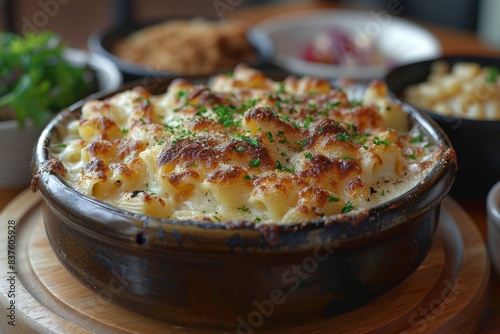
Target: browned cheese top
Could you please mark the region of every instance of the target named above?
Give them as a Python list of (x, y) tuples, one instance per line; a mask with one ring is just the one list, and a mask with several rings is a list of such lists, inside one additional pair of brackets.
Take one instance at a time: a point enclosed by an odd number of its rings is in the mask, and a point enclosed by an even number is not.
[(84, 104), (81, 118), (69, 124), (60, 143), (51, 144), (51, 156), (62, 161), (66, 170), (64, 179), (79, 192), (123, 209), (156, 217), (217, 223), (239, 220), (261, 223), (301, 223), (370, 208), (404, 193), (422, 180), (442, 153), (442, 149), (423, 134), (417, 126), (409, 128), (409, 120), (400, 105), (388, 99), (385, 84), (374, 80), (366, 90), (362, 100), (351, 100), (346, 91), (348, 87), (333, 87), (328, 81), (311, 77), (289, 77), (282, 81), (272, 80), (259, 71), (240, 65), (232, 73), (217, 75), (207, 84), (194, 84), (182, 79), (173, 80), (165, 94), (153, 95), (141, 86), (101, 101), (95, 100)]

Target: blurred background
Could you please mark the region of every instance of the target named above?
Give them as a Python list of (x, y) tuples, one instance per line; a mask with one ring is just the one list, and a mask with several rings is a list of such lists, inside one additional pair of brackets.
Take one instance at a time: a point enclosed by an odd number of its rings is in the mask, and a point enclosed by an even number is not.
[(192, 0), (185, 1), (162, 0), (37, 0), (1, 0), (0, 28), (20, 33), (27, 30), (35, 31), (47, 28), (58, 33), (73, 47), (85, 47), (89, 35), (93, 32), (105, 29), (124, 21), (132, 19), (139, 21), (172, 17), (200, 15), (217, 18), (226, 18), (258, 5), (270, 5), (286, 2), (299, 4), (304, 3), (338, 3), (344, 6), (372, 9), (397, 8), (398, 15), (418, 21), (462, 30), (479, 34), (484, 41), (500, 48), (500, 21), (497, 17), (500, 13), (500, 1), (494, 0), (367, 0), (333, 0), (329, 1), (299, 0)]

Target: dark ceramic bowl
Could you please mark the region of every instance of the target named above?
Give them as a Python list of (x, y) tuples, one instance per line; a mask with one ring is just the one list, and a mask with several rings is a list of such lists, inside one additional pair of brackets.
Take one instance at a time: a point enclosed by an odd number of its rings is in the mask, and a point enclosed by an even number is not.
[[(137, 22), (133, 21), (127, 24), (123, 24), (112, 28), (108, 30), (91, 34), (88, 40), (88, 48), (93, 51), (106, 57), (113, 61), (123, 73), (125, 82), (130, 82), (145, 77), (175, 77), (185, 74), (163, 71), (159, 71), (144, 65), (133, 63), (122, 58), (113, 53), (114, 46), (120, 41), (124, 39), (133, 33), (145, 28), (167, 21), (168, 20), (157, 20), (150, 22)], [(254, 68), (264, 68), (271, 67), (270, 62), (273, 52), (273, 45), (271, 39), (265, 35), (257, 31), (249, 30), (247, 37), (249, 41), (255, 50), (257, 56), (255, 61), (248, 64)], [(218, 71), (222, 73), (231, 69), (219, 69)], [(188, 18), (179, 18), (182, 19), (190, 19)], [(206, 19), (212, 20), (210, 17)]]
[[(422, 108), (418, 108), (437, 122), (445, 132), (452, 143), (457, 155), (459, 168), (457, 172), (456, 180), (450, 192), (453, 196), (465, 198), (486, 198), (487, 193), (496, 182), (500, 180), (500, 121), (476, 120), (442, 115)], [(470, 56), (450, 56), (406, 65), (396, 68), (389, 72), (385, 78), (388, 89), (401, 99), (404, 91), (410, 85), (426, 81), (431, 69), (431, 64), (438, 60), (444, 60), (452, 66), (456, 63), (465, 61), (477, 63), (483, 66), (496, 66), (500, 69), (500, 58), (490, 58)]]
[[(43, 132), (35, 149), (32, 167), (34, 175), (32, 186), (40, 192), (44, 199), (43, 215), (48, 238), (59, 260), (82, 284), (109, 300), (131, 310), (182, 326), (227, 329), (251, 330), (280, 327), (327, 318), (352, 309), (371, 300), (404, 280), (420, 265), (430, 248), (438, 222), (440, 204), (452, 185), (456, 168), (453, 150), (447, 149), (423, 181), (406, 193), (390, 201), (358, 215), (346, 215), (341, 219), (329, 223), (313, 221), (306, 225), (295, 224), (257, 227), (254, 223), (243, 224), (236, 222), (215, 224), (154, 218), (124, 211), (78, 193), (66, 184), (57, 173), (57, 165), (50, 162), (47, 147), (61, 135), (60, 130), (69, 121), (80, 116), (80, 105), (75, 105), (57, 116)], [(412, 120), (435, 142), (448, 149), (450, 145), (444, 133), (428, 118), (409, 106), (404, 105)], [(165, 92), (170, 80), (149, 79), (140, 82), (155, 94)]]

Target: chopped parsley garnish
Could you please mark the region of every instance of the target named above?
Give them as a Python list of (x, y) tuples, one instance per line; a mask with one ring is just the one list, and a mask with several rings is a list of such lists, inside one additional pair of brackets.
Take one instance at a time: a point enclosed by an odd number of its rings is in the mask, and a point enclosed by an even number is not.
[(278, 161), (280, 160), (276, 161), (275, 168), (279, 170), (282, 170), (283, 167), (280, 161)]
[(268, 138), (271, 143), (274, 141), (273, 136), (271, 132), (268, 132), (266, 133)]
[(127, 133), (129, 131), (128, 128), (123, 128), (122, 130), (121, 128), (121, 133)]
[(223, 221), (218, 217), (219, 216), (214, 215), (213, 218), (219, 222)]
[(149, 99), (147, 98), (142, 97), (144, 96), (138, 96), (135, 100), (136, 102), (140, 102), (143, 101), (147, 104), (145, 105), (150, 105), (151, 103)]
[(249, 175), (245, 175), (244, 178), (246, 180), (251, 180), (251, 176)]
[(290, 167), (286, 167), (282, 165), (280, 161), (277, 161), (275, 165), (275, 168), (281, 171), (286, 172), (294, 173), (295, 172), (295, 168), (294, 166)]
[(299, 141), (297, 141), (296, 140), (295, 145), (299, 146), (299, 150), (303, 150), (303, 149), (307, 142), (307, 139), (303, 139)]
[(164, 131), (169, 131), (171, 134), (175, 134), (176, 130), (180, 129), (180, 125), (174, 126), (165, 124), (164, 127)]
[(256, 217), (254, 221), (254, 222), (258, 222), (257, 223), (261, 221), (262, 219), (260, 217)]
[(201, 115), (202, 115), (207, 112), (207, 108), (203, 105), (199, 104), (198, 107), (198, 114)]
[(352, 100), (354, 101), (350, 101), (350, 105), (349, 108), (351, 109), (355, 107), (360, 106), (364, 103), (363, 102), (362, 100)]
[(339, 139), (346, 142), (349, 141), (350, 137), (346, 132), (341, 132), (343, 133), (338, 133), (337, 132), (336, 137)]
[(178, 91), (175, 95), (176, 97), (180, 99), (181, 98), (187, 98), (188, 96), (189, 95), (187, 90), (182, 90)]
[(305, 129), (309, 128), (310, 124), (314, 121), (314, 118), (312, 116), (308, 116), (305, 121), (303, 126)]
[(193, 139), (194, 139), (196, 135), (197, 134), (193, 132), (185, 129), (183, 129), (176, 133), (176, 137), (172, 140), (172, 144), (175, 144), (181, 140), (188, 138)]
[(352, 132), (355, 135), (357, 135), (358, 129), (356, 125), (352, 124), (348, 124), (347, 126), (348, 130)]
[(486, 79), (487, 83), (492, 84), (496, 83), (498, 75), (498, 68), (495, 66), (491, 66), (493, 67), (490, 67), (488, 72), (487, 75)]
[(213, 112), (217, 115), (219, 123), (226, 127), (234, 127), (239, 126), (240, 122), (241, 121), (234, 121), (233, 119), (233, 115), (238, 111), (233, 106), (227, 105), (215, 105), (213, 108)]
[(367, 139), (365, 137), (357, 135), (356, 133), (354, 136), (353, 134), (353, 140), (360, 145), (364, 145), (366, 143)]
[(56, 144), (55, 147), (59, 148), (63, 148), (67, 147), (67, 144), (63, 143), (58, 143), (60, 144)]
[(341, 212), (342, 213), (346, 213), (352, 211), (354, 207), (353, 206), (351, 202), (349, 200), (342, 209)]
[(328, 109), (333, 109), (339, 106), (342, 103), (339, 101), (337, 102), (327, 102), (325, 108)]
[(252, 159), (249, 164), (250, 167), (254, 167), (255, 168), (260, 167), (261, 163), (261, 162), (260, 158), (255, 158), (257, 159)]
[(238, 147), (237, 147), (234, 149), (238, 152), (243, 152), (245, 150), (244, 147), (240, 146)]
[(309, 152), (305, 154), (305, 158), (307, 159), (311, 159), (313, 156), (314, 155), (310, 152)]
[(229, 71), (230, 72), (226, 72), (226, 76), (232, 78), (234, 76), (233, 72)]
[(249, 211), (249, 207), (248, 209), (244, 204), (242, 207), (236, 208), (239, 210), (243, 212), (247, 212)]
[(284, 134), (286, 132), (282, 131), (278, 131), (277, 134), (278, 137)]
[(237, 134), (236, 137), (253, 146), (258, 146), (259, 144), (259, 142), (257, 138), (255, 137), (251, 138), (245, 135)]
[(424, 140), (423, 139), (421, 135), (417, 135), (419, 136), (413, 137), (410, 141), (410, 143), (420, 143)]
[(330, 195), (329, 198), (329, 202), (339, 202), (339, 198), (333, 195)]
[(280, 82), (278, 91), (276, 92), (279, 94), (284, 94), (286, 91), (285, 87), (285, 83), (284, 82)]
[(287, 143), (287, 140), (286, 139), (282, 139), (282, 140), (277, 141), (282, 144)]
[(287, 155), (287, 152), (281, 152), (280, 155), (284, 157), (288, 156)]
[(408, 153), (408, 157), (411, 159), (415, 160), (416, 158), (415, 153), (413, 150), (409, 155)]
[(257, 99), (250, 99), (246, 101), (240, 107), (241, 112), (244, 112), (251, 108), (255, 106), (259, 100), (259, 99), (255, 98)]
[(354, 158), (350, 156), (344, 155), (343, 158), (345, 160), (354, 160)]
[(381, 145), (390, 146), (391, 144), (391, 142), (384, 140), (381, 139), (377, 137), (375, 137), (373, 141), (374, 144), (377, 145)]
[(297, 97), (293, 94), (291, 96), (291, 102), (294, 103), (301, 103), (302, 101), (303, 100)]

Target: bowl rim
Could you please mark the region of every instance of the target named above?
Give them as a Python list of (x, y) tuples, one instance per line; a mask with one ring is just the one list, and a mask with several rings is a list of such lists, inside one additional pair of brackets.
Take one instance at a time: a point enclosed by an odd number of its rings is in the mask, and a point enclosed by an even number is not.
[[(64, 49), (63, 54), (69, 61), (80, 64), (88, 64), (97, 74), (99, 86), (99, 91), (109, 91), (118, 89), (123, 84), (123, 76), (117, 65), (102, 55), (95, 52), (82, 49), (69, 47)], [(107, 80), (103, 80), (103, 75), (105, 75)]]
[[(391, 92), (396, 98), (406, 102), (401, 93), (392, 91), (391, 87), (390, 87), (394, 77), (404, 75), (407, 70), (417, 67), (431, 64), (438, 61), (445, 61), (449, 64), (452, 65), (458, 62), (476, 62), (483, 66), (487, 66), (479, 62), (490, 62), (500, 64), (500, 58), (491, 56), (483, 56), (467, 54), (457, 54), (455, 55), (451, 55), (439, 57), (401, 65), (390, 70), (383, 78)], [(441, 114), (425, 108), (414, 106), (417, 110), (420, 110), (428, 114), (433, 118), (443, 122), (454, 124), (458, 122), (464, 122), (471, 125), (479, 127), (489, 127), (493, 126), (496, 127), (500, 126), (500, 119), (496, 120), (489, 120), (469, 118)], [(422, 81), (412, 83), (414, 84), (424, 82)], [(410, 86), (405, 86), (403, 90), (409, 87)]]
[[(362, 209), (343, 214), (339, 214), (325, 219), (311, 221), (306, 224), (302, 223), (279, 224), (271, 223), (262, 224), (238, 220), (220, 223), (211, 223), (196, 221), (184, 221), (165, 218), (157, 218), (138, 213), (130, 212), (81, 194), (66, 183), (58, 174), (53, 172), (48, 151), (48, 145), (58, 126), (71, 118), (76, 118), (82, 105), (90, 99), (102, 99), (137, 86), (137, 82), (131, 82), (112, 92), (103, 92), (97, 93), (84, 100), (78, 102), (60, 113), (46, 126), (34, 148), (31, 166), (33, 175), (32, 190), (39, 191), (46, 202), (57, 201), (75, 198), (102, 211), (108, 217), (130, 224), (132, 220), (135, 227), (141, 229), (141, 226), (161, 228), (166, 227), (177, 229), (181, 228), (193, 234), (202, 234), (206, 231), (217, 231), (217, 238), (232, 236), (239, 231), (260, 239), (264, 235), (267, 243), (271, 246), (280, 238), (289, 234), (332, 228), (339, 229), (339, 240), (354, 243), (370, 235), (373, 240), (389, 230), (393, 232), (405, 227), (401, 222), (405, 222), (410, 217), (421, 217), (422, 211), (437, 207), (451, 188), (456, 173), (456, 158), (450, 142), (445, 133), (431, 118), (410, 105), (402, 103), (405, 111), (414, 122), (418, 124), (435, 143), (445, 148), (436, 163), (424, 178), (418, 184), (391, 200), (380, 204), (370, 209)], [(141, 84), (152, 80), (165, 84), (171, 82), (173, 78), (160, 78), (142, 78)], [(392, 216), (390, 222), (376, 222), (384, 212)], [(417, 207), (406, 208), (407, 202), (417, 199), (421, 199)], [(122, 231), (122, 238), (130, 240), (130, 233)], [(209, 241), (213, 241), (214, 233), (206, 236)], [(441, 182), (446, 182), (443, 188), (436, 187)], [(368, 226), (362, 234), (358, 232)], [(422, 196), (427, 192), (431, 196)], [(77, 207), (70, 210), (80, 210)], [(354, 238), (348, 234), (355, 234)]]
[(498, 181), (490, 190), (488, 193), (486, 203), (488, 214), (495, 219), (489, 219), (491, 225), (500, 231), (500, 181)]

